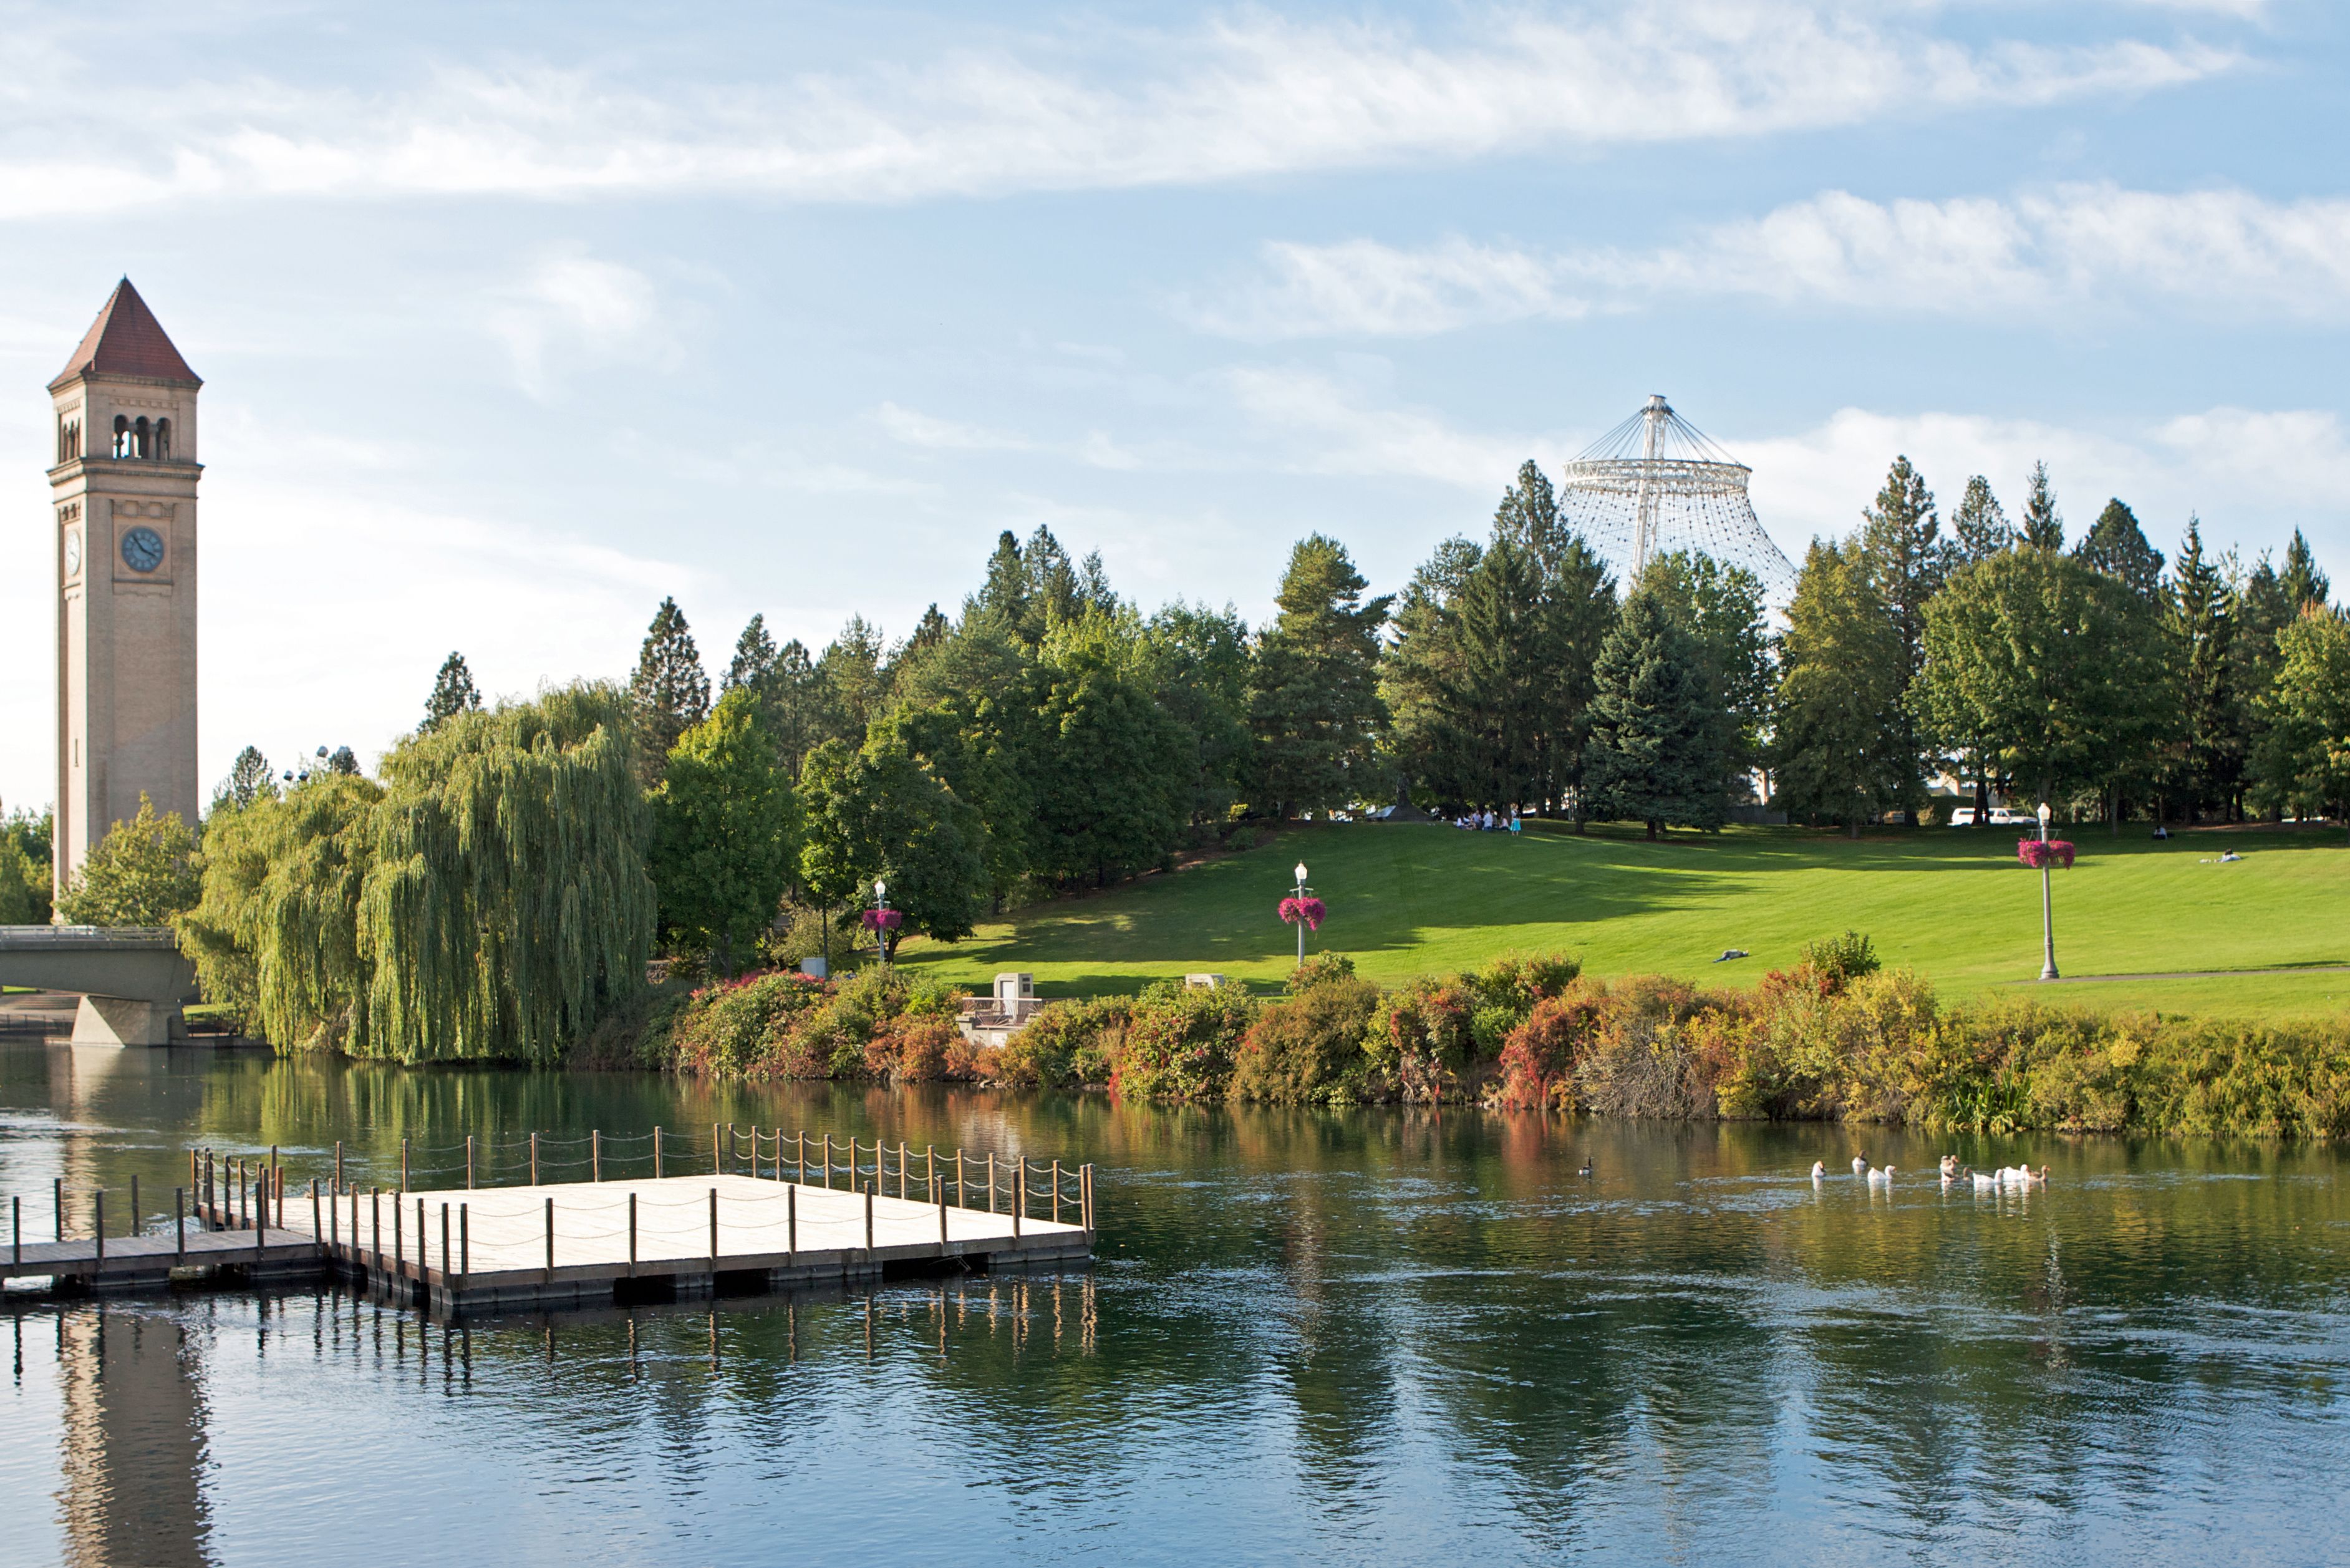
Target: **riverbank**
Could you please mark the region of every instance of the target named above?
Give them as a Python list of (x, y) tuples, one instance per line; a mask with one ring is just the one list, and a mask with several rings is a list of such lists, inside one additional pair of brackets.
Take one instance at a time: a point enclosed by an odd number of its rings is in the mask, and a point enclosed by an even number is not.
[(1259, 999), (1234, 983), (1191, 989), (1161, 981), (1135, 995), (1055, 1002), (1001, 1048), (973, 1044), (954, 1026), (962, 992), (905, 970), (869, 971), (830, 983), (773, 972), (702, 988), (660, 990), (608, 1021), (575, 1054), (574, 1064), (747, 1081), (945, 1082), (1110, 1092), (1125, 1098), (1301, 1105), (1451, 1104), (1666, 1121), (1839, 1121), (2002, 1133), (2026, 1130), (2330, 1138), (2350, 1132), (2350, 1025), (2333, 1021), (2272, 1023), (2056, 1008), (2021, 999), (1950, 1003), (1913, 972), (1881, 970), (1865, 940), (1824, 943), (1750, 989), (1707, 990), (1669, 976), (1596, 981), (1565, 955), (1510, 955), (1477, 970), (1379, 989), (1336, 957), (1312, 961), (1278, 1000)]

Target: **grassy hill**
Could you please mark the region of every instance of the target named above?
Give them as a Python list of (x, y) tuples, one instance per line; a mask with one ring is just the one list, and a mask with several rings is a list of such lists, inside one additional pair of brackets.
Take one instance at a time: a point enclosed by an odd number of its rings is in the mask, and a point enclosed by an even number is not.
[[(1805, 942), (1851, 928), (1871, 935), (1887, 964), (1917, 969), (1952, 997), (2025, 991), (2061, 1003), (2250, 1017), (2303, 1016), (2350, 1008), (2350, 971), (2157, 980), (2158, 972), (2350, 965), (2350, 850), (2342, 833), (2294, 828), (2204, 830), (2157, 844), (2136, 828), (2116, 840), (2096, 827), (2073, 830), (2081, 859), (2054, 877), (2058, 962), (2069, 982), (2041, 987), (2039, 877), (2016, 862), (2012, 831), (1929, 829), (1853, 839), (1800, 829), (1742, 829), (1648, 844), (1632, 833), (1472, 834), (1437, 825), (1327, 825), (1294, 828), (1258, 846), (1096, 895), (1040, 905), (958, 944), (909, 943), (903, 961), (980, 989), (997, 970), (1031, 970), (1047, 996), (1130, 991), (1149, 980), (1212, 970), (1270, 990), (1294, 965), (1295, 935), (1274, 914), (1300, 858), (1331, 915), (1307, 950), (1346, 952), (1367, 977), (1384, 981), (1473, 966), (1509, 949), (1570, 950), (1595, 974), (1659, 971), (1713, 985), (1746, 984), (1794, 961)], [(1712, 962), (1728, 948), (1747, 949), (1749, 959)]]

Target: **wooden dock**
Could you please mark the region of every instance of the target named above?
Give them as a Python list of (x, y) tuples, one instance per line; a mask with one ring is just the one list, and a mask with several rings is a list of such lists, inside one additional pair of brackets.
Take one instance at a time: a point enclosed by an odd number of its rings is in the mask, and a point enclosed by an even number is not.
[(697, 1174), (402, 1190), (339, 1187), (330, 1176), (293, 1187), (283, 1166), (191, 1156), (196, 1201), (174, 1192), (175, 1220), (134, 1235), (104, 1236), (104, 1194), (94, 1195), (92, 1234), (36, 1243), (23, 1239), (21, 1203), (11, 1206), (16, 1224), (0, 1278), (47, 1277), (71, 1289), (134, 1292), (210, 1276), (227, 1283), (339, 1277), (387, 1300), (442, 1314), (612, 1303), (870, 1282), (892, 1273), (998, 1271), (1088, 1260), (1094, 1245), (1092, 1168), (1022, 1161), (1005, 1167), (1000, 1189), (993, 1159), (983, 1189), (962, 1157), (947, 1168), (935, 1153), (882, 1147), (848, 1145), (844, 1165), (827, 1138), (816, 1173), (842, 1184), (806, 1180), (814, 1141), (752, 1133), (747, 1172), (724, 1168), (742, 1147), (730, 1129), (713, 1129), (712, 1167)]

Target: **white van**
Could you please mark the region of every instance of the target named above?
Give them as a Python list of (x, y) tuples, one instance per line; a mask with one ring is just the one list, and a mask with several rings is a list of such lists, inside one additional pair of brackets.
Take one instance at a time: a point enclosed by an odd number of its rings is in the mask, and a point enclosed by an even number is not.
[[(2004, 806), (1991, 807), (1983, 822), (1989, 826), (2028, 826), (2036, 824), (2036, 817)], [(1970, 827), (1976, 826), (1977, 818), (1976, 809), (1970, 805), (1953, 808), (1950, 823), (1951, 827)]]

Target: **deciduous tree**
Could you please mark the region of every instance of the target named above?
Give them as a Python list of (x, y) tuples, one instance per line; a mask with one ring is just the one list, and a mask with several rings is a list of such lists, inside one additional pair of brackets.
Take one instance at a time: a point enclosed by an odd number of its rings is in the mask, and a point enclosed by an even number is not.
[(737, 686), (723, 696), (708, 719), (684, 732), (670, 756), (663, 782), (650, 797), (652, 826), (650, 867), (659, 898), (660, 923), (681, 944), (709, 953), (717, 972), (734, 973), (775, 918), (797, 867), (796, 817), (791, 781), (776, 770), (773, 745), (761, 728), (757, 703), (749, 688)]
[(201, 873), (192, 862), (196, 848), (194, 835), (177, 812), (159, 813), (142, 790), (138, 811), (130, 821), (116, 821), (103, 838), (89, 850), (56, 907), (67, 924), (108, 927), (161, 927), (195, 906), (201, 895)]

